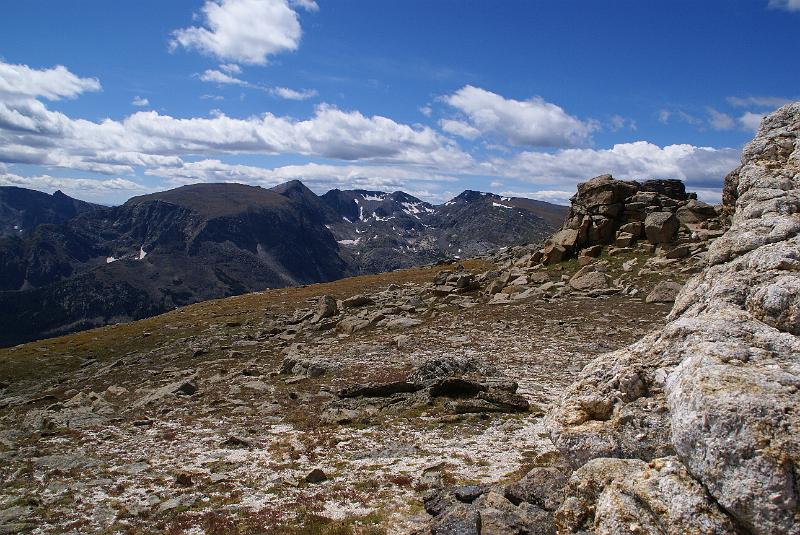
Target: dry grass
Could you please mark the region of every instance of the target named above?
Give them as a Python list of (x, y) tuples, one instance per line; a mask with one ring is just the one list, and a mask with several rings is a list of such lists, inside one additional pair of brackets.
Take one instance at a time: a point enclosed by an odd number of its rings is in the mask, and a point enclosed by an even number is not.
[[(98, 328), (0, 350), (0, 381), (14, 381), (35, 378), (75, 370), (88, 359), (95, 359), (101, 363), (110, 363), (122, 356), (150, 351), (183, 338), (188, 338), (211, 327), (240, 324), (238, 335), (250, 328), (254, 330), (263, 324), (266, 318), (291, 313), (298, 308), (311, 305), (307, 300), (327, 293), (339, 299), (359, 294), (381, 291), (391, 284), (402, 285), (406, 283), (422, 284), (430, 281), (438, 270), (454, 268), (450, 265), (420, 267), (373, 275), (366, 275), (306, 286), (270, 290), (193, 304), (164, 314), (133, 322)], [(465, 267), (478, 271), (494, 268), (489, 262), (477, 259), (462, 262)]]

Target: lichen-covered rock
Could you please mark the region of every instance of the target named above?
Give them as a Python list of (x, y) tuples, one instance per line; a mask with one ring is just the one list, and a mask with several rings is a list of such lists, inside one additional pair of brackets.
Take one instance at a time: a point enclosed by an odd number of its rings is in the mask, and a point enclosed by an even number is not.
[(679, 225), (678, 219), (670, 212), (654, 212), (647, 216), (644, 223), (645, 227), (645, 233), (648, 241), (655, 244), (670, 243), (673, 239), (678, 229)]
[(733, 523), (715, 504), (700, 484), (691, 477), (684, 466), (672, 456), (647, 463), (638, 460), (608, 459), (597, 459), (588, 463), (572, 475), (567, 490), (569, 497), (554, 516), (559, 533), (578, 533), (591, 530), (596, 534), (647, 534), (654, 533), (676, 535), (694, 534), (721, 535), (735, 533)]
[[(626, 470), (606, 471), (602, 484), (584, 484), (600, 492), (584, 492), (580, 484), (570, 485), (557, 517), (566, 532), (592, 528), (596, 533), (662, 532), (673, 533), (729, 533), (735, 528), (755, 534), (800, 534), (800, 487), (797, 483), (800, 460), (800, 416), (797, 411), (800, 388), (800, 148), (800, 103), (793, 103), (766, 117), (755, 139), (744, 148), (741, 167), (727, 176), (724, 197), (732, 214), (732, 227), (709, 247), (707, 268), (688, 282), (677, 297), (667, 326), (625, 349), (602, 356), (586, 367), (548, 417), (552, 439), (580, 476), (605, 464), (625, 463)], [(618, 462), (604, 457), (639, 459)], [(643, 461), (653, 461), (649, 469), (641, 468)]]

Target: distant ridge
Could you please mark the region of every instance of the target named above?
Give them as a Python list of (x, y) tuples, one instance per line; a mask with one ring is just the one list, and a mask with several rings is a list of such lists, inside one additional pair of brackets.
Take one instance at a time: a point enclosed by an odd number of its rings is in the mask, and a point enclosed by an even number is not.
[[(499, 196), (467, 191), (444, 205), (432, 205), (401, 191), (390, 193), (362, 190), (331, 190), (320, 197), (296, 179), (270, 189), (233, 183), (202, 183), (135, 197), (113, 209), (85, 203), (59, 193), (51, 195), (19, 188), (3, 188), (4, 206), (23, 206), (2, 211), (4, 226), (13, 230), (0, 237), (0, 344), (6, 345), (112, 323), (138, 319), (194, 302), (266, 289), (334, 280), (355, 274), (374, 273), (433, 262), (446, 258), (474, 256), (500, 247), (542, 241), (557, 227), (538, 215), (539, 207), (518, 199), (499, 201)], [(550, 205), (541, 210), (546, 217), (566, 208)]]

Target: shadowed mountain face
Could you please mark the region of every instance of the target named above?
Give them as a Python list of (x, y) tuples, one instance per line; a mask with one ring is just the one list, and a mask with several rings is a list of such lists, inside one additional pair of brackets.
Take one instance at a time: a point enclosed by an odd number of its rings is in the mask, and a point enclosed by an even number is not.
[(105, 207), (74, 199), (58, 191), (50, 195), (42, 192), (11, 186), (1, 186), (0, 191), (0, 236), (15, 235), (29, 231), (42, 224), (60, 224), (84, 212), (102, 209)]
[[(501, 246), (540, 241), (554, 229), (533, 212), (488, 194), (462, 195), (442, 206), (434, 206), (401, 192), (332, 191), (320, 197), (295, 180), (270, 190), (237, 184), (199, 184), (132, 198), (120, 207), (104, 208), (71, 200), (76, 213), (57, 224), (44, 224), (0, 237), (0, 344), (5, 345), (102, 325), (142, 318), (194, 302), (266, 289), (333, 280), (357, 273), (371, 273), (431, 262), (447, 257), (479, 254)], [(51, 196), (30, 191), (32, 199), (41, 198), (46, 208), (27, 208), (28, 213), (46, 213)]]

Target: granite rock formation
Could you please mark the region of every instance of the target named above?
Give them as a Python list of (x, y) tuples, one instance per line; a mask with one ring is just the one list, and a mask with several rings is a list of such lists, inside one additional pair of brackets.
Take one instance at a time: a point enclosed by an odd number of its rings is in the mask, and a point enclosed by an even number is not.
[(575, 256), (592, 256), (591, 247), (607, 245), (626, 249), (641, 240), (663, 247), (673, 247), (689, 242), (719, 237), (724, 231), (725, 219), (721, 219), (722, 211), (697, 199), (695, 194), (686, 192), (684, 184), (679, 180), (650, 180), (642, 182), (618, 180), (608, 174), (599, 176), (579, 185), (577, 193), (571, 200), (571, 207), (562, 229), (548, 240), (536, 259), (548, 264), (557, 263)]
[[(800, 108), (800, 102), (785, 106), (765, 118), (755, 139), (744, 148), (741, 166), (726, 178), (725, 196), (732, 219), (731, 228), (708, 248), (707, 267), (688, 282), (678, 296), (666, 327), (619, 351), (603, 355), (586, 367), (549, 415), (550, 437), (575, 470), (566, 490), (565, 502), (555, 515), (559, 532), (649, 533), (648, 523), (664, 526), (677, 533), (800, 533), (800, 489), (797, 484), (800, 461), (800, 418), (797, 413), (800, 378)], [(604, 219), (574, 211), (566, 227), (589, 220), (589, 234), (603, 227), (595, 222), (610, 221), (613, 228), (623, 220), (608, 216), (608, 206), (616, 206), (616, 214), (629, 213), (629, 200), (644, 190), (617, 184), (609, 177), (598, 177), (576, 197), (592, 199), (587, 204)], [(690, 225), (681, 210), (695, 212), (688, 200), (672, 209), (683, 225)]]

